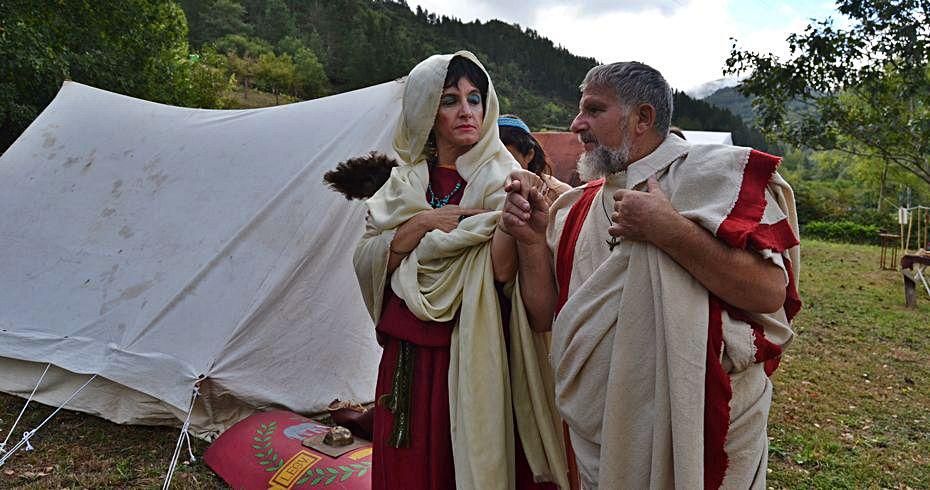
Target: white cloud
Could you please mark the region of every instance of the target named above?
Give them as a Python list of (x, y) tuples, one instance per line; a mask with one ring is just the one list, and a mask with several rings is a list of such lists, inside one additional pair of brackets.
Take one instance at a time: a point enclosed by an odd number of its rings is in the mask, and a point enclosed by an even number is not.
[(636, 60), (650, 65), (661, 71), (672, 86), (684, 90), (702, 82), (722, 77), (721, 69), (729, 48), (727, 32), (728, 20), (725, 0), (707, 0), (686, 5), (669, 15), (657, 10), (637, 12), (617, 12), (592, 18), (581, 17), (572, 8), (554, 7), (540, 11), (536, 18), (536, 28), (541, 34), (557, 41), (573, 53), (593, 57), (602, 62)]

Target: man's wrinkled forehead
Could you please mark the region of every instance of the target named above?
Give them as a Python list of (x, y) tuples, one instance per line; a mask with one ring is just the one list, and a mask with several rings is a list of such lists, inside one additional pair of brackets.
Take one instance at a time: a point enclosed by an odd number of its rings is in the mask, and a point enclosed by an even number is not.
[(581, 95), (579, 106), (581, 108), (592, 105), (604, 106), (604, 108), (615, 105), (622, 106), (616, 94), (616, 91), (609, 87), (602, 85), (591, 85), (585, 87)]

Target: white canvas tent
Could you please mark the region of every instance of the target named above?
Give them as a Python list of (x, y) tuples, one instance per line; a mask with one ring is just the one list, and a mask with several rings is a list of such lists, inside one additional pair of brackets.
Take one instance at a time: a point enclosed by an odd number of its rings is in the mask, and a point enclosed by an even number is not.
[(68, 82), (55, 99), (0, 160), (0, 391), (28, 397), (48, 362), (52, 367), (35, 394), (37, 400), (56, 407), (94, 374), (99, 375), (66, 406), (122, 423), (177, 424), (186, 417), (195, 383), (201, 381), (191, 421), (192, 433), (209, 438), (257, 408), (279, 406), (302, 412), (320, 411), (333, 398), (371, 400), (380, 352), (354, 276), (350, 257), (364, 225), (364, 207), (332, 192), (322, 184), (322, 174), (346, 158), (375, 149), (392, 155), (391, 136), (400, 107), (402, 81), (389, 83), (313, 101), (256, 110), (219, 111), (177, 108), (131, 98)]
[(706, 131), (696, 131), (684, 130), (683, 133), (689, 142), (699, 144), (720, 144), (733, 145), (732, 136), (730, 132)]

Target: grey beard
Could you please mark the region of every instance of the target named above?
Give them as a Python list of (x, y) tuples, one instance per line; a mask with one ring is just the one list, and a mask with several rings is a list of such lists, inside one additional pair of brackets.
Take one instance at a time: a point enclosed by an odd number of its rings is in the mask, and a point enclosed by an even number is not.
[(631, 150), (631, 144), (627, 141), (622, 144), (620, 148), (614, 149), (599, 145), (593, 150), (582, 154), (577, 164), (577, 169), (579, 173), (579, 177), (584, 181), (589, 181), (604, 177), (624, 170), (628, 167)]

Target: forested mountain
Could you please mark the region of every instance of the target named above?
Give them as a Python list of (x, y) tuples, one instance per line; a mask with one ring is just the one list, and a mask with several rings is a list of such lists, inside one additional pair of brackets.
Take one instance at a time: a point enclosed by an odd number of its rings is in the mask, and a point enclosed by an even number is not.
[[(464, 22), (418, 9), (413, 12), (404, 2), (351, 0), (181, 0), (190, 27), (189, 38), (193, 50), (214, 50), (222, 56), (232, 49), (236, 51), (235, 61), (274, 56), (280, 57), (304, 48), (312, 52), (325, 71), (326, 90), (315, 93), (293, 94), (304, 98), (356, 89), (404, 76), (417, 63), (432, 54), (469, 49), (485, 62), (501, 98), (502, 111), (519, 113), (537, 127), (545, 125), (567, 126), (577, 104), (577, 86), (586, 71), (597, 63), (594, 59), (575, 56), (532, 31), (500, 22)], [(233, 66), (233, 71), (241, 82), (250, 68)]]
[[(516, 112), (535, 128), (567, 128), (576, 110), (579, 83), (588, 69), (598, 63), (595, 59), (576, 56), (532, 30), (494, 20), (466, 22), (421, 10), (412, 11), (404, 1), (372, 0), (181, 0), (190, 28), (189, 38), (193, 49), (214, 49), (221, 54), (235, 45), (229, 41), (243, 36), (254, 44), (264, 44), (278, 57), (304, 47), (313, 53), (325, 70), (327, 92), (336, 93), (384, 82), (404, 75), (418, 62), (432, 54), (468, 49), (485, 62), (500, 96), (502, 112)], [(675, 124), (687, 129), (733, 131), (735, 142), (765, 148), (764, 138), (734, 118), (679, 93), (676, 97)], [(250, 55), (240, 48), (237, 60)]]
[(736, 87), (726, 87), (717, 90), (701, 100), (719, 108), (725, 109), (737, 116), (746, 124), (753, 124), (756, 115), (753, 111), (751, 99), (740, 93)]

